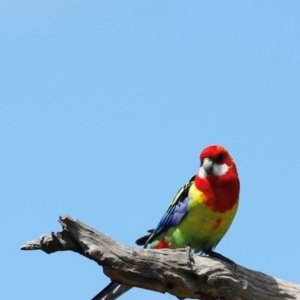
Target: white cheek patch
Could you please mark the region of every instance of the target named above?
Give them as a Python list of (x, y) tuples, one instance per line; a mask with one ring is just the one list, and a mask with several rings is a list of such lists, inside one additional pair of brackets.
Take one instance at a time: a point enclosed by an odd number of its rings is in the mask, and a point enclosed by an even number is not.
[(213, 165), (213, 174), (216, 176), (220, 176), (224, 175), (228, 172), (229, 168), (227, 164), (226, 163), (219, 165), (215, 163)]
[(229, 168), (228, 165), (224, 163), (224, 164), (219, 165), (215, 163), (212, 166), (212, 174), (211, 173), (207, 174), (207, 173), (203, 166), (200, 167), (199, 172), (198, 174), (200, 178), (207, 178), (205, 177), (213, 175), (217, 176), (221, 176), (224, 175), (228, 172)]

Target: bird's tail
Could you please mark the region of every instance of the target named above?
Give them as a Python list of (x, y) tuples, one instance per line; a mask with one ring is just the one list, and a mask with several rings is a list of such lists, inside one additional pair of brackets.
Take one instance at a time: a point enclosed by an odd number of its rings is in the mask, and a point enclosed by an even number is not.
[(93, 296), (92, 300), (112, 300), (116, 299), (124, 293), (128, 291), (132, 287), (125, 286), (113, 281), (109, 284), (94, 297)]

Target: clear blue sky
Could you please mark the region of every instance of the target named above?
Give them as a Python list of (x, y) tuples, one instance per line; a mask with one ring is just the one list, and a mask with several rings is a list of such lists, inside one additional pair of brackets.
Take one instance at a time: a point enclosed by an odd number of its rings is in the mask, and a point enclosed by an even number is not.
[[(84, 299), (88, 300), (110, 281), (97, 264), (76, 254), (64, 252), (48, 255), (41, 252), (25, 252), (18, 250), (24, 242), (59, 229), (58, 216), (68, 214), (96, 228), (123, 243), (134, 246), (134, 240), (156, 225), (177, 190), (199, 169), (199, 151), (210, 144), (221, 144), (228, 148), (237, 163), (242, 187), (238, 214), (231, 228), (217, 248), (219, 252), (246, 267), (289, 281), (300, 283), (299, 232), (300, 196), (299, 192), (300, 148), (299, 134), (300, 128), (300, 1), (27, 1), (1, 0), (0, 5), (0, 115), (1, 247), (0, 289), (2, 299)], [(170, 296), (134, 288), (122, 299), (176, 299)]]

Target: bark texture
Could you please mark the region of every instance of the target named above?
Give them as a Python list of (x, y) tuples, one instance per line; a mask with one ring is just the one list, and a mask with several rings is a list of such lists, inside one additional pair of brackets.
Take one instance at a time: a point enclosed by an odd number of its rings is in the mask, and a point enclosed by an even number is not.
[(192, 268), (188, 266), (186, 251), (182, 249), (171, 250), (167, 249), (159, 250), (138, 249), (123, 245), (79, 221), (68, 216), (58, 218), (63, 228), (62, 232), (43, 235), (37, 240), (29, 241), (21, 247), (21, 250), (41, 250), (49, 254), (58, 251), (71, 250), (93, 260), (103, 267), (104, 273), (114, 281), (130, 286), (143, 288), (164, 293), (167, 292), (181, 298), (190, 298), (206, 300), (300, 300), (300, 285), (283, 281), (259, 272), (247, 269), (239, 265), (235, 268), (228, 264), (213, 258), (194, 256), (195, 262)]

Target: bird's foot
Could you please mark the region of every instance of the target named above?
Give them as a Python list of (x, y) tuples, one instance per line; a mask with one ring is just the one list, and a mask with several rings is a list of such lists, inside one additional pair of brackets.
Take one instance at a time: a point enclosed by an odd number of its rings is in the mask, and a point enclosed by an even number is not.
[(228, 263), (234, 267), (235, 269), (236, 267), (237, 266), (235, 262), (224, 256), (218, 253), (213, 251), (210, 251), (206, 253), (208, 256), (213, 257)]
[(185, 248), (187, 257), (187, 263), (188, 267), (192, 268), (192, 264), (195, 264), (195, 260), (194, 260), (192, 251), (191, 250), (190, 246), (186, 246)]

